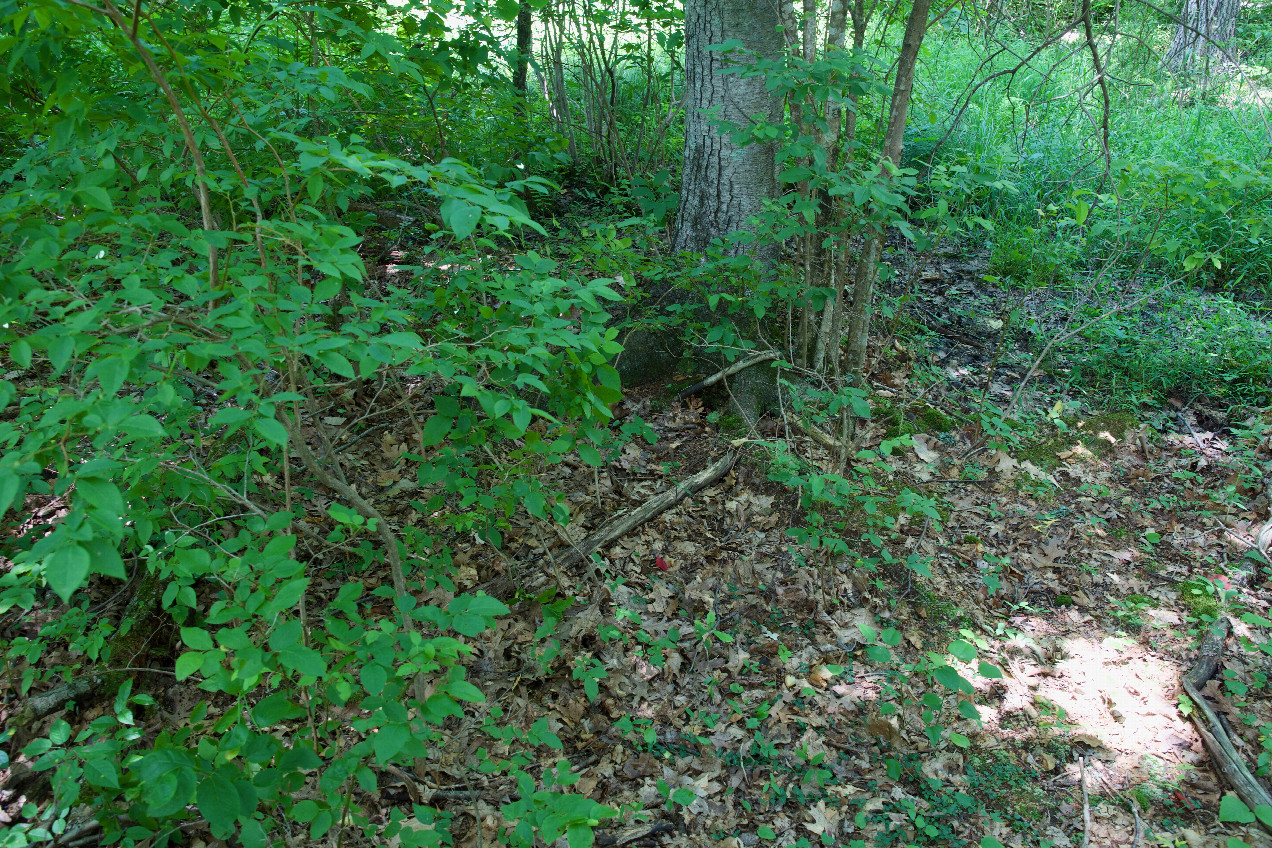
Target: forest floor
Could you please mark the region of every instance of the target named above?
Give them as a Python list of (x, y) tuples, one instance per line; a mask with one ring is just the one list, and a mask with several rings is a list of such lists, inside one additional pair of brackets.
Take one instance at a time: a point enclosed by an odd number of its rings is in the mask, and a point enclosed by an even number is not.
[[(895, 414), (870, 423), (862, 447), (876, 449), (903, 416), (915, 444), (892, 453), (871, 482), (885, 498), (905, 489), (936, 499), (940, 520), (897, 514), (884, 521), (889, 549), (930, 559), (930, 578), (898, 565), (870, 571), (796, 544), (787, 531), (803, 521), (798, 492), (772, 480), (777, 444), (813, 469), (834, 470), (832, 453), (780, 419), (743, 433), (711, 405), (722, 397), (669, 402), (663, 387), (630, 390), (616, 417), (641, 416), (659, 436), (653, 445), (631, 444), (606, 468), (567, 463), (546, 471), (545, 485), (566, 492), (572, 518), (567, 529), (515, 516), (500, 551), (479, 542), (458, 546), (456, 588), (490, 593), (514, 608), (489, 639), (476, 640), (471, 676), (490, 700), (454, 729), (454, 746), (439, 753), (426, 788), (389, 779), (367, 803), (406, 806), (416, 792), (452, 811), (457, 846), (496, 845), (500, 806), (516, 792), (508, 782), (477, 783), (467, 768), (478, 746), (503, 749), (478, 729), (493, 707), (503, 711), (498, 723), (526, 730), (544, 718), (562, 747), (538, 749), (545, 773), (566, 759), (575, 791), (623, 811), (618, 826), (598, 830), (598, 844), (684, 846), (825, 845), (977, 845), (988, 835), (1007, 845), (1226, 845), (1234, 835), (1252, 846), (1272, 843), (1259, 827), (1217, 821), (1223, 786), (1181, 697), (1181, 678), (1192, 664), (1207, 620), (1227, 613), (1238, 636), (1254, 636), (1241, 611), (1268, 617), (1272, 588), (1262, 573), (1221, 604), (1213, 590), (1248, 565), (1267, 512), (1267, 496), (1247, 488), (1250, 466), (1272, 458), (1272, 440), (1239, 445), (1196, 408), (1171, 409), (1178, 431), (1152, 429), (1126, 414), (1061, 414), (990, 450), (967, 416), (966, 398), (983, 390), (1005, 402), (1024, 373), (1007, 355), (986, 383), (990, 351), (936, 299), (912, 307), (952, 331), (926, 364), (942, 379), (921, 381), (912, 356), (894, 341), (873, 370), (879, 397)], [(1255, 696), (1271, 670), (1267, 656), (1233, 650), (1206, 691), (1244, 758), (1253, 765), (1267, 749), (1257, 727), (1272, 722), (1272, 704)], [(379, 508), (409, 524), (422, 520), (409, 504), (414, 469), (400, 460), (415, 439), (408, 418), (350, 458), (386, 497)], [(582, 560), (571, 549), (599, 528), (731, 453), (736, 459), (727, 474)], [(924, 270), (945, 280), (944, 299), (995, 296), (975, 283), (977, 263), (950, 262)], [(976, 690), (962, 695), (931, 681), (931, 660), (950, 663)], [(946, 652), (954, 641), (1002, 671), (996, 680)], [(560, 653), (545, 660), (537, 627), (556, 618)], [(979, 722), (957, 711), (959, 700), (975, 700)], [(890, 649), (891, 661), (870, 649), (877, 635)], [(1031, 402), (1051, 404), (1045, 385)]]

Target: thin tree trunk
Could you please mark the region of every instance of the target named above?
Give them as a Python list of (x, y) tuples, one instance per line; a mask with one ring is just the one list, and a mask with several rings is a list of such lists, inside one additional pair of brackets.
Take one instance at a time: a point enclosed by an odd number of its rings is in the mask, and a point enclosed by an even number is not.
[(532, 11), (529, 0), (520, 0), (516, 22), (516, 57), (513, 72), (513, 87), (517, 95), (516, 110), (524, 121), (527, 109), (527, 80), (529, 61), (533, 47), (532, 32)]
[[(881, 160), (886, 168), (899, 166), (918, 55), (926, 30), (931, 0), (915, 0), (907, 23), (897, 69)], [(878, 230), (869, 234), (856, 266), (848, 331), (848, 351), (845, 371), (854, 386), (864, 388), (867, 341), (878, 262), (885, 232)]]

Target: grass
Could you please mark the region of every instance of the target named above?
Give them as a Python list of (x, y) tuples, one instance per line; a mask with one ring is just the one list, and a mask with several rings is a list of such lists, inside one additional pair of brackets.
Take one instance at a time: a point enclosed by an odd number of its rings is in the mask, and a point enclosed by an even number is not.
[(1172, 396), (1187, 401), (1202, 396), (1219, 402), (1265, 404), (1272, 396), (1272, 331), (1259, 315), (1226, 296), (1181, 290), (1162, 293), (1141, 311), (1122, 313), (1105, 319), (1062, 347), (1058, 354), (1072, 369), (1070, 380), (1091, 390), (1103, 392), (1127, 409), (1143, 403), (1158, 405)]

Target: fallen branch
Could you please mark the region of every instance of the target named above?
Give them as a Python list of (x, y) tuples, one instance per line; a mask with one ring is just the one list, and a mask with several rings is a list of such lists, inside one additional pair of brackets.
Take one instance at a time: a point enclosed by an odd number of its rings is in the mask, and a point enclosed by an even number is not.
[(595, 837), (596, 844), (600, 846), (622, 846), (648, 840), (657, 835), (673, 832), (676, 828), (674, 824), (667, 822), (656, 822), (635, 825), (631, 827), (624, 828), (613, 834), (605, 833), (597, 833)]
[(757, 364), (779, 358), (778, 351), (767, 351), (747, 359), (738, 361), (701, 381), (686, 388), (677, 393), (674, 400), (682, 400), (707, 388), (722, 380)]
[(793, 418), (788, 421), (794, 429), (805, 434), (815, 442), (829, 449), (837, 451), (842, 450), (842, 442), (813, 425), (805, 423), (797, 418)]
[(1191, 717), (1216, 766), (1216, 770), (1232, 787), (1243, 802), (1252, 810), (1258, 806), (1272, 806), (1272, 797), (1252, 775), (1220, 721), (1218, 716), (1202, 692), (1206, 682), (1217, 672), (1230, 626), (1227, 617), (1220, 617), (1210, 628), (1201, 644), (1195, 664), (1182, 678), (1182, 685), (1195, 707)]
[(684, 498), (719, 480), (731, 469), (737, 456), (731, 452), (702, 471), (686, 479), (672, 488), (652, 498), (636, 509), (613, 520), (594, 533), (575, 545), (557, 560), (558, 567), (568, 567), (579, 563), (599, 548), (622, 537), (636, 527), (675, 505)]
[(96, 691), (103, 683), (103, 675), (91, 675), (78, 678), (26, 699), (7, 721), (7, 725), (12, 728), (21, 727), (32, 724), (61, 709), (69, 702), (77, 702)]

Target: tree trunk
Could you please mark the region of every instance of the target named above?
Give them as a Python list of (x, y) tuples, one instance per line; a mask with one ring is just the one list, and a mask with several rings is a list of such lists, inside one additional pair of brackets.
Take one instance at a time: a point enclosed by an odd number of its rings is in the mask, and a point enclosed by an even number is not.
[(1185, 0), (1180, 22), (1175, 35), (1162, 60), (1162, 68), (1174, 73), (1198, 71), (1208, 71), (1208, 63), (1222, 61), (1228, 44), (1234, 36), (1237, 21), (1241, 6), (1240, 0)]
[[(775, 123), (780, 117), (781, 101), (771, 96), (762, 78), (746, 78), (721, 72), (730, 65), (748, 61), (751, 55), (775, 59), (783, 49), (778, 6), (773, 0), (685, 0), (686, 78), (685, 140), (681, 194), (674, 248), (704, 253), (712, 240), (743, 229), (748, 218), (762, 211), (764, 199), (776, 196), (775, 150), (771, 144), (738, 145), (718, 125), (719, 120), (744, 128), (756, 117)], [(746, 54), (724, 54), (707, 48), (734, 39), (740, 41)]]
[(513, 86), (517, 96), (516, 109), (523, 120), (526, 114), (528, 64), (533, 49), (532, 34), (532, 11), (529, 0), (521, 0), (516, 20), (516, 58), (513, 70)]

